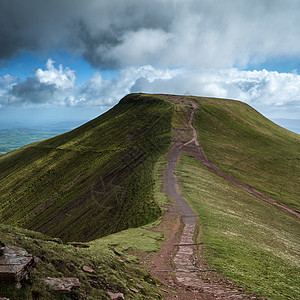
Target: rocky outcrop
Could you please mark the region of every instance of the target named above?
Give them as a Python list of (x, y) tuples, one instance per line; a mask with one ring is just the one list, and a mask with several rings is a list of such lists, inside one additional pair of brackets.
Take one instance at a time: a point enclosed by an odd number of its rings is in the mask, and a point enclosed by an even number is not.
[(13, 246), (5, 246), (2, 242), (0, 245), (0, 281), (9, 282), (14, 282), (18, 283), (25, 279), (29, 279), (30, 275), (34, 271), (36, 266), (38, 262), (38, 259), (34, 257), (26, 251)]
[(43, 281), (48, 284), (51, 288), (60, 293), (70, 293), (71, 291), (75, 289), (80, 288), (81, 285), (79, 280), (78, 278), (70, 277), (55, 278), (47, 277), (48, 278), (43, 278)]
[(115, 293), (111, 291), (107, 291), (108, 294), (112, 300), (120, 300), (125, 299), (124, 294), (122, 293)]

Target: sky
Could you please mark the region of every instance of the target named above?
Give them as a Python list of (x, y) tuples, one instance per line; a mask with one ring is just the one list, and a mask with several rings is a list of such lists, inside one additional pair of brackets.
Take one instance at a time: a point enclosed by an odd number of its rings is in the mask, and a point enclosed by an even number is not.
[(166, 93), (227, 98), (244, 101), (269, 118), (275, 120), (291, 120), (296, 128), (300, 117), (300, 1), (296, 0), (146, 0), (51, 0), (0, 0), (0, 123), (47, 123), (65, 121), (86, 121), (99, 115), (118, 103), (121, 98), (130, 92)]

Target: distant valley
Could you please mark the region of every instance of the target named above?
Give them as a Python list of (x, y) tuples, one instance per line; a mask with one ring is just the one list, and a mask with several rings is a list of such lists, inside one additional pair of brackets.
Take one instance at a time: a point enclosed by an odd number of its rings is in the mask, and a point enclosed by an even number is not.
[(25, 124), (19, 123), (15, 124), (9, 123), (4, 123), (0, 124), (0, 155), (4, 154), (22, 147), (29, 144), (46, 139), (53, 137), (60, 134), (64, 133), (77, 127), (85, 122), (60, 122), (62, 123), (46, 124)]

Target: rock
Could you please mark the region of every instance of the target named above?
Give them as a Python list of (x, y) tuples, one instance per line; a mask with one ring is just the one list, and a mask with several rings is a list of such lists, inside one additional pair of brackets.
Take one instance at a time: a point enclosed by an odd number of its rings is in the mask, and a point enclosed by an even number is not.
[(136, 290), (138, 289), (130, 288), (131, 291), (135, 293), (138, 293), (140, 291)]
[(80, 287), (80, 282), (78, 278), (71, 277), (59, 278), (54, 278), (49, 277), (41, 279), (51, 287), (51, 288), (60, 293), (69, 293), (74, 289), (76, 289)]
[(137, 283), (137, 287), (141, 289), (145, 289), (144, 288), (142, 285), (138, 284)]
[(125, 299), (124, 294), (122, 293), (115, 293), (111, 291), (107, 291), (107, 293), (110, 297), (112, 300), (120, 300)]
[(33, 271), (34, 271), (36, 266), (38, 262), (38, 258), (35, 258), (30, 254), (26, 251), (12, 246), (5, 246), (3, 252), (3, 253), (0, 257), (0, 281), (11, 282), (19, 282), (24, 279), (28, 279)]
[(83, 266), (83, 271), (90, 273), (94, 273), (95, 271), (91, 268), (90, 268), (87, 266)]

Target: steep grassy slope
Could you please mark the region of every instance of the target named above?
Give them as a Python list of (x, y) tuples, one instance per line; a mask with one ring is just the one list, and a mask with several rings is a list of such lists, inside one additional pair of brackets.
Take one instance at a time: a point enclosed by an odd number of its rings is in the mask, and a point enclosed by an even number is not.
[(274, 199), (287, 205), (297, 210), (300, 210), (300, 136), (282, 128), (271, 122), (245, 103), (237, 101), (219, 99), (203, 98), (193, 98), (198, 101), (200, 106), (194, 123), (198, 130), (199, 138), (209, 160), (213, 161), (218, 167), (242, 182), (252, 186)]
[[(201, 239), (204, 244), (204, 254), (211, 267), (250, 292), (276, 299), (299, 299), (300, 294), (299, 283), (299, 270), (300, 224), (299, 219), (280, 209), (242, 190), (210, 171), (198, 161), (184, 154), (177, 173), (183, 194), (198, 215), (201, 228)], [(272, 123), (246, 104), (237, 101), (203, 98), (191, 98), (199, 103), (199, 108), (194, 121), (202, 145), (209, 159), (222, 169), (241, 181), (251, 185), (279, 201), (299, 210), (300, 203), (300, 170), (299, 166), (300, 150), (300, 137)]]
[(137, 94), (127, 96), (115, 107), (105, 114), (70, 132), (47, 140), (30, 145), (0, 157), (0, 222), (36, 230), (67, 241), (74, 240), (86, 241), (131, 227), (139, 226), (155, 220), (160, 214), (160, 207), (152, 198), (154, 180), (153, 169), (155, 164), (161, 155), (166, 153), (171, 139), (171, 120), (173, 112), (173, 104), (158, 97)]
[(210, 171), (199, 162), (187, 155), (183, 155), (177, 173), (178, 178), (181, 185), (181, 191), (199, 217), (201, 229), (201, 240), (204, 244), (205, 256), (212, 268), (221, 272), (223, 276), (233, 281), (250, 292), (253, 291), (257, 294), (269, 297), (273, 299), (300, 299), (300, 284), (299, 280), (300, 264), (299, 250), (300, 246), (300, 224), (299, 219), (237, 187)]

